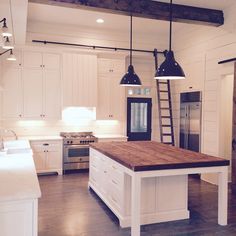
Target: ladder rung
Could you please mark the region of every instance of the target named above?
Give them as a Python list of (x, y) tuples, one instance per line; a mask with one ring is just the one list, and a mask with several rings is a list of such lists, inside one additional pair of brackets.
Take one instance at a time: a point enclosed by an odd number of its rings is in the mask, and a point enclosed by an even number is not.
[(159, 92), (164, 93), (168, 93), (170, 91), (166, 90), (159, 90)]
[(160, 110), (170, 110), (170, 108), (169, 107), (165, 107), (161, 108), (160, 106)]
[(169, 116), (161, 116), (161, 118), (172, 118)]
[(163, 127), (171, 127), (171, 125), (160, 125)]
[(160, 84), (168, 84), (168, 82), (157, 82)]
[(172, 133), (162, 133), (162, 136), (172, 136)]
[(163, 142), (163, 144), (169, 144), (173, 145), (173, 143), (171, 142)]
[(169, 101), (169, 99), (160, 99), (160, 101)]

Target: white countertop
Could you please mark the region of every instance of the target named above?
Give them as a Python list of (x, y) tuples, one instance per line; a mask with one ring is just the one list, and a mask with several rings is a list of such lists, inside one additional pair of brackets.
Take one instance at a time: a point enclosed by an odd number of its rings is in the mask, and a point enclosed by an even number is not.
[(54, 135), (56, 136), (21, 136), (17, 139), (23, 140), (21, 139), (24, 139), (32, 141), (48, 140), (60, 140), (64, 139), (62, 137), (58, 135), (59, 136)]
[(118, 138), (128, 138), (128, 137), (123, 135), (117, 134), (95, 134), (93, 135), (99, 139), (103, 139)]
[(41, 193), (37, 176), (33, 159), (31, 154), (12, 154), (0, 158), (0, 201), (8, 201), (28, 199), (35, 199), (40, 197)]

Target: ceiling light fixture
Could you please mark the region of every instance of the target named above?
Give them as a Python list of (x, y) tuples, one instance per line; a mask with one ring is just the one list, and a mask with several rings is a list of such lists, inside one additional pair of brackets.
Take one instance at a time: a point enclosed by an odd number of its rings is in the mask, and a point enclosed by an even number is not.
[(1, 33), (3, 37), (9, 37), (13, 35), (10, 33), (6, 23), (6, 18), (3, 18), (0, 22), (1, 24), (3, 21), (3, 25), (1, 30), (2, 32)]
[(104, 20), (101, 18), (97, 19), (96, 22), (100, 24), (104, 23)]
[(11, 49), (15, 48), (14, 47), (11, 43), (8, 36), (7, 36), (3, 38), (7, 38), (6, 39), (3, 46), (1, 47), (4, 49), (8, 49), (6, 50)]
[(155, 79), (157, 79), (162, 80), (160, 79), (166, 80), (170, 80), (185, 79), (185, 75), (183, 70), (179, 64), (176, 61), (174, 57), (174, 53), (173, 53), (171, 45), (172, 37), (172, 27), (173, 13), (172, 0), (170, 0), (170, 20), (169, 39), (169, 51), (166, 52), (164, 61), (157, 70), (155, 74)]
[(132, 64), (132, 32), (132, 15), (131, 13), (130, 20), (130, 65), (129, 65), (127, 73), (123, 76), (120, 82), (120, 85), (123, 86), (141, 86), (141, 81), (136, 73), (135, 74), (134, 68)]
[(13, 51), (14, 50), (10, 49), (10, 54), (7, 58), (8, 61), (16, 61), (16, 57), (13, 53)]
[(2, 53), (0, 53), (0, 56), (4, 55), (5, 53), (10, 52), (10, 55), (5, 59), (11, 61), (15, 61), (16, 59), (15, 55), (13, 54), (13, 50), (11, 49), (9, 49), (7, 50)]

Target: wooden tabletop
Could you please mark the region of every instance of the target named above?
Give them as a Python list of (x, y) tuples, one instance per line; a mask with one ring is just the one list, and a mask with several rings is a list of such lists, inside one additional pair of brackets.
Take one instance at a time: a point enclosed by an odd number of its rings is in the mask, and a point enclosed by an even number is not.
[(89, 145), (93, 148), (100, 152), (130, 169), (134, 171), (138, 171), (159, 170), (168, 169), (191, 168), (199, 167), (222, 166), (229, 166), (229, 160), (221, 158), (198, 153), (167, 145), (153, 141), (136, 141), (134, 142), (118, 142), (96, 143)]

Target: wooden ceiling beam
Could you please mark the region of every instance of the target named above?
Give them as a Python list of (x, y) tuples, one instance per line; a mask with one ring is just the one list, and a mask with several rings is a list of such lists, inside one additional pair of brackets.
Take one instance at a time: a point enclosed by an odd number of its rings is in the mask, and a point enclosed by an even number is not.
[[(165, 3), (156, 1), (148, 0), (29, 0), (29, 2), (39, 3), (60, 6), (97, 11), (116, 14), (126, 15), (130, 15), (131, 6), (132, 4), (132, 12), (133, 16), (159, 20), (169, 21), (169, 3)], [(201, 8), (183, 5), (173, 4), (173, 21), (177, 22), (181, 22), (195, 24), (215, 26), (219, 26), (224, 24), (224, 18), (223, 11), (211, 9)]]

